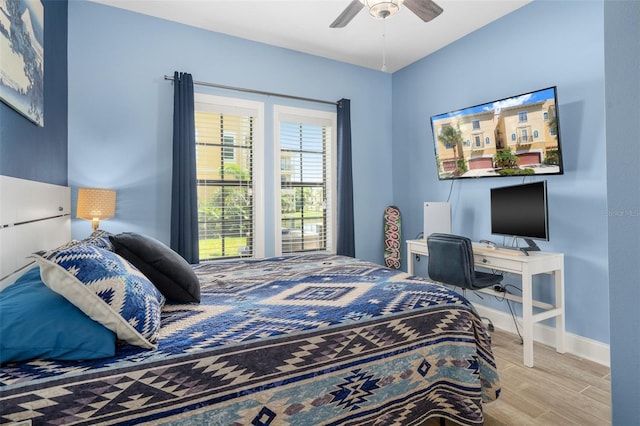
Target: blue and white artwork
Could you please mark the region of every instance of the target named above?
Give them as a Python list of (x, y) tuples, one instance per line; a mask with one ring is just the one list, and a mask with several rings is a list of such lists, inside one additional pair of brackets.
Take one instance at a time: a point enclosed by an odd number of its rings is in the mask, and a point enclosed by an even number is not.
[(44, 8), (41, 0), (0, 0), (0, 99), (33, 122), (40, 126), (44, 126)]

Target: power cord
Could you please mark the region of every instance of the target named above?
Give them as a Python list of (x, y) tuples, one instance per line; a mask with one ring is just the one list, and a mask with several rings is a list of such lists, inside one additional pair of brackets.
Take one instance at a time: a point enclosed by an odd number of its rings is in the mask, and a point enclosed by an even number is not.
[[(518, 335), (520, 340), (520, 344), (523, 345), (524, 342), (518, 326), (517, 318), (514, 312), (513, 308), (511, 304), (511, 300), (504, 296), (500, 297), (499, 296), (495, 296), (498, 301), (506, 301), (507, 305), (509, 309)], [(512, 287), (517, 290), (522, 291), (518, 287), (511, 285), (494, 285), (494, 291), (501, 293), (514, 295), (508, 289), (508, 287)]]
[(524, 341), (523, 342), (523, 338), (519, 330), (517, 319), (513, 310), (511, 303), (510, 304), (511, 301), (507, 299), (507, 306), (508, 306), (512, 316), (516, 330), (520, 340), (520, 344), (523, 345)]
[(493, 333), (495, 331), (495, 327), (491, 320), (487, 317), (481, 317), (481, 320), (486, 320), (487, 322), (487, 330), (491, 333)]
[(449, 202), (451, 195), (453, 189), (454, 183), (456, 179), (451, 179), (451, 182), (449, 192), (447, 198), (447, 202)]

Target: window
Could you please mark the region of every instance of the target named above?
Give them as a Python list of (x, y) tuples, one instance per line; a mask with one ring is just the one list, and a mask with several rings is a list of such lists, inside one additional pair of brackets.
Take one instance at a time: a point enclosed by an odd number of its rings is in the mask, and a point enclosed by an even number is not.
[(518, 113), (518, 118), (519, 122), (527, 122), (527, 113), (526, 111), (522, 111)]
[(276, 254), (282, 254), (307, 251), (333, 251), (335, 246), (335, 188), (335, 145), (336, 113), (278, 106), (275, 108), (276, 132), (276, 164), (280, 166), (276, 176), (277, 187), (276, 201), (280, 204), (276, 211)]
[(475, 141), (475, 145), (476, 147), (480, 147), (482, 146), (481, 141), (481, 136), (479, 135), (475, 135), (474, 137)]
[(259, 183), (263, 181), (261, 174), (262, 170), (263, 107), (261, 103), (245, 101), (208, 95), (195, 94), (196, 151), (199, 239), (200, 259), (232, 258), (242, 256), (264, 256), (263, 188)]
[(472, 126), (473, 130), (479, 130), (480, 128), (480, 121), (478, 120), (473, 120), (472, 122)]

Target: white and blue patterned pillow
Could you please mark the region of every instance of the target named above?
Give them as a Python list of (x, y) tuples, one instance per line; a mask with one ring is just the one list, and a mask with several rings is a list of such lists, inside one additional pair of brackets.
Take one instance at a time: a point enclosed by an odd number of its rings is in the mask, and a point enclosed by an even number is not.
[(80, 241), (80, 243), (88, 244), (108, 250), (114, 252), (114, 247), (110, 239), (113, 234), (103, 230), (97, 229), (88, 237)]
[(127, 261), (115, 253), (89, 244), (78, 244), (38, 253), (33, 254), (40, 266), (42, 281), (50, 288), (63, 296), (90, 317), (115, 333), (119, 339), (131, 344), (149, 349), (156, 349), (159, 332), (161, 310), (166, 299), (143, 274)]

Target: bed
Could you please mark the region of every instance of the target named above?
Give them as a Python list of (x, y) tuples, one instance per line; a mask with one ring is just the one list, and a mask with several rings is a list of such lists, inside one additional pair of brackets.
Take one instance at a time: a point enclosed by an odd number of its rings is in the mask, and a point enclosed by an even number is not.
[[(198, 283), (197, 301), (169, 296), (160, 303), (158, 331), (148, 339), (152, 344), (145, 349), (134, 341), (122, 343), (118, 333), (114, 355), (84, 360), (27, 360), (0, 365), (0, 424), (200, 424), (221, 425), (420, 424), (430, 418), (441, 418), (468, 425), (483, 423), (483, 404), (497, 399), (501, 389), (488, 335), (476, 311), (460, 294), (439, 285), (370, 262), (331, 254), (318, 253), (262, 259), (246, 259), (210, 262), (189, 266)], [(33, 247), (29, 251), (48, 250), (68, 243), (68, 236)], [(0, 237), (3, 258), (11, 253), (4, 231), (15, 226), (2, 224)], [(47, 263), (40, 258), (25, 270), (46, 275)], [(111, 257), (106, 248), (97, 249), (82, 242), (69, 250), (92, 250)], [(22, 251), (9, 269), (30, 260)], [(20, 272), (5, 278), (3, 288), (11, 288), (7, 283), (29, 272)], [(62, 219), (64, 229), (70, 219), (67, 213)], [(62, 191), (63, 202), (69, 192)]]

